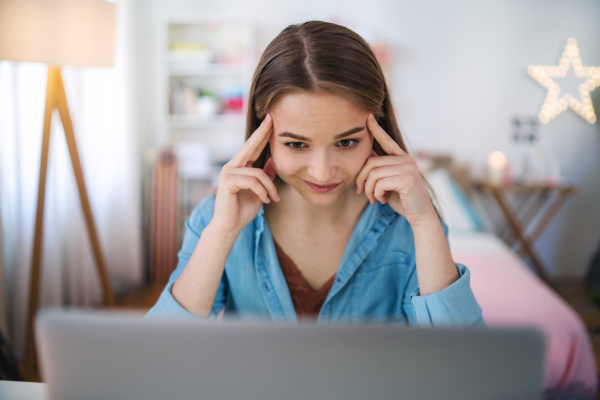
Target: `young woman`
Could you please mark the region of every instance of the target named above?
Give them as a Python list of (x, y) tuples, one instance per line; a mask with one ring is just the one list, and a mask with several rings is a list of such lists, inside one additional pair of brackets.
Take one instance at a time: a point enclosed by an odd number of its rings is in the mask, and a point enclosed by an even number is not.
[(371, 48), (360, 36), (345, 27), (325, 22), (312, 21), (287, 27), (266, 48), (256, 69), (250, 91), (247, 121), (246, 143), (222, 169), (216, 196), (204, 199), (189, 218), (178, 264), (160, 298), (147, 315), (216, 316), (222, 311), (244, 317), (265, 317), (279, 321), (295, 321), (299, 318), (314, 318), (320, 323), (335, 321), (396, 321), (421, 326), (484, 325), (481, 310), (470, 288), (468, 268), (453, 262), (446, 238), (447, 231), (431, 201), (424, 181), (413, 158), (409, 155), (396, 122), (389, 91), (381, 68)]

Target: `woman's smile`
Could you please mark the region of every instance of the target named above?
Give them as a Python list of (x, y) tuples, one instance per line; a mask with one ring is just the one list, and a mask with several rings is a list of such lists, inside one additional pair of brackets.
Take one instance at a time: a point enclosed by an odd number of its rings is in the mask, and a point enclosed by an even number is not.
[(326, 193), (330, 192), (339, 186), (339, 182), (337, 183), (324, 185), (320, 185), (304, 180), (304, 181), (307, 185), (309, 187), (313, 190), (319, 193)]

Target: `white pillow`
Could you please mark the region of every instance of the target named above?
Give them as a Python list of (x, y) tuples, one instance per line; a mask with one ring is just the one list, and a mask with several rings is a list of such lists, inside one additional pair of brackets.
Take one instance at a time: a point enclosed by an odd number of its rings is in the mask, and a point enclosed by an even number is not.
[(458, 185), (452, 178), (444, 168), (438, 168), (434, 170), (424, 174), (434, 192), (437, 199), (437, 205), (442, 214), (443, 219), (450, 231), (481, 231), (483, 228), (482, 220), (478, 213)]

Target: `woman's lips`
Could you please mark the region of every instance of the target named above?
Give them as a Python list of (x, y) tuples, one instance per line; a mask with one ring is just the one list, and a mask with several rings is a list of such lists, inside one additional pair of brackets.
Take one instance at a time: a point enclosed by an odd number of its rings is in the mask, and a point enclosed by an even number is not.
[(326, 193), (331, 191), (335, 189), (339, 184), (339, 183), (324, 185), (319, 185), (306, 181), (304, 181), (307, 185), (308, 186), (315, 191), (321, 193)]

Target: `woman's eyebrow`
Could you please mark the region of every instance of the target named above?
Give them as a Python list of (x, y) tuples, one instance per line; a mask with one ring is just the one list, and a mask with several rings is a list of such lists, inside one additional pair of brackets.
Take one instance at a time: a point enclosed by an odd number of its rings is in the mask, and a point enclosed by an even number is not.
[[(349, 136), (353, 134), (364, 130), (366, 128), (362, 127), (356, 127), (346, 132), (336, 135), (334, 139), (340, 139)], [(287, 137), (292, 138), (298, 140), (302, 140), (308, 142), (312, 141), (310, 139), (303, 136), (288, 132), (283, 132), (278, 135), (280, 137)]]

